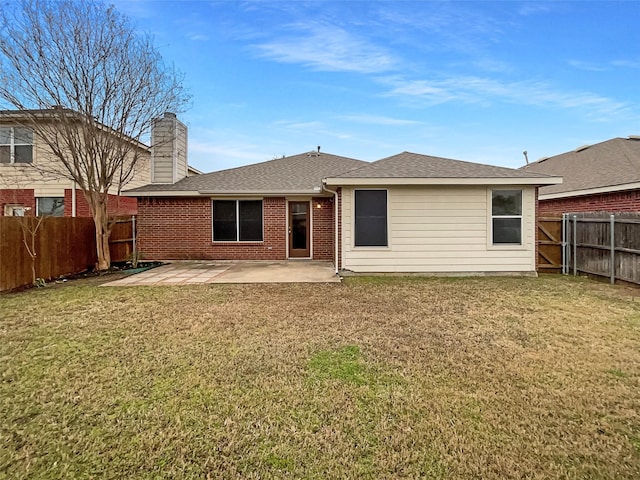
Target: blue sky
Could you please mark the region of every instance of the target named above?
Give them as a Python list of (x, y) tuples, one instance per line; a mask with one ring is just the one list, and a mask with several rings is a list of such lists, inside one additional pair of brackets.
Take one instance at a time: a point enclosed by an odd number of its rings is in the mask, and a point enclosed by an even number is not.
[(185, 74), (185, 83), (193, 97), (192, 106), (179, 117), (189, 126), (189, 162), (198, 169), (212, 171), (309, 151), (320, 145), (325, 152), (371, 161), (406, 151), (517, 168), (524, 164), (523, 151), (527, 149), (530, 161), (615, 137), (640, 134), (640, 3), (634, 1), (614, 2), (439, 2), (417, 1), (276, 2), (117, 0), (116, 7), (131, 18), (140, 30), (152, 33), (163, 56)]

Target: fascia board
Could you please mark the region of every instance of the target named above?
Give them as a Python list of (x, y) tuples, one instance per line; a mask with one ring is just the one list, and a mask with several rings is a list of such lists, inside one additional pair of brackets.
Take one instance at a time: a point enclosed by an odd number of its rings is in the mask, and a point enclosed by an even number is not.
[(257, 191), (253, 192), (245, 191), (188, 191), (166, 190), (157, 190), (155, 191), (134, 191), (122, 192), (122, 196), (133, 197), (199, 197), (203, 196), (208, 197), (266, 197), (299, 196), (328, 196), (326, 193), (319, 190), (295, 191)]
[(541, 178), (537, 177), (509, 178), (502, 177), (498, 178), (489, 178), (485, 177), (473, 178), (365, 178), (337, 178), (332, 177), (324, 179), (325, 185), (346, 186), (389, 186), (412, 185), (536, 185), (540, 186), (545, 185), (554, 185), (562, 183), (562, 177), (549, 177)]
[(582, 196), (589, 195), (611, 193), (630, 190), (640, 189), (640, 182), (633, 183), (611, 186), (595, 188), (547, 194), (539, 194), (539, 200), (548, 200), (562, 198)]

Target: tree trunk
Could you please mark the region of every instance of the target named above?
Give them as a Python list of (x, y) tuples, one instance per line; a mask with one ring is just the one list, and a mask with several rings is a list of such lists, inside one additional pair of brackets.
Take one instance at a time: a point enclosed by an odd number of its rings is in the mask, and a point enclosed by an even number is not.
[(98, 271), (109, 270), (111, 262), (109, 247), (109, 241), (111, 230), (108, 217), (107, 208), (107, 195), (96, 192), (86, 192), (85, 197), (89, 203), (93, 216), (96, 234), (97, 264), (96, 266)]

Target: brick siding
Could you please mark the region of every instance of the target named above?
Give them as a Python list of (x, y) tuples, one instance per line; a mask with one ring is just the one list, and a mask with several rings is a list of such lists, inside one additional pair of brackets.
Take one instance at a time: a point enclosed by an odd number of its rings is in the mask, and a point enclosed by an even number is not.
[[(210, 198), (138, 198), (138, 247), (146, 259), (199, 259), (222, 260), (283, 260), (287, 258), (286, 244), (287, 224), (287, 200), (282, 197), (263, 199), (263, 225), (264, 237), (262, 242), (212, 242), (212, 211)], [(320, 197), (312, 199), (313, 230), (313, 258), (317, 260), (333, 260), (333, 205), (330, 199)]]
[(35, 198), (33, 189), (0, 189), (0, 215), (4, 215), (4, 207), (8, 204), (14, 204), (23, 205), (29, 209), (25, 214), (34, 216), (36, 212)]
[(597, 211), (618, 212), (640, 212), (640, 190), (630, 190), (623, 192), (619, 192), (564, 198), (545, 200), (539, 200), (539, 214), (543, 216), (551, 214), (559, 214), (573, 212), (593, 212)]
[[(107, 208), (110, 216), (126, 216), (137, 215), (137, 198), (109, 195), (108, 200)], [(82, 190), (76, 190), (76, 217), (91, 217), (91, 211)], [(65, 189), (64, 199), (65, 205), (64, 216), (72, 217), (72, 189)]]
[(334, 219), (333, 210), (334, 212), (333, 198), (314, 198), (312, 202), (313, 226), (313, 252), (312, 257), (316, 260), (333, 260), (334, 254)]
[[(35, 215), (36, 209), (36, 197), (33, 189), (0, 189), (0, 215), (4, 214), (4, 206), (7, 204), (20, 204), (30, 208), (28, 215)], [(114, 216), (128, 216), (137, 214), (137, 198), (125, 197), (114, 195), (109, 195), (108, 200), (108, 214)], [(81, 190), (76, 190), (76, 217), (91, 217), (90, 208)], [(65, 189), (64, 196), (64, 217), (71, 217), (73, 212), (72, 201), (72, 189)]]

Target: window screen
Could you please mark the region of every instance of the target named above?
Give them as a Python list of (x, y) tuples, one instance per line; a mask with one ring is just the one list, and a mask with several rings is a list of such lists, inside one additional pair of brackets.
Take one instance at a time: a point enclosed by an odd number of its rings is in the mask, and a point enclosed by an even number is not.
[(355, 246), (388, 246), (387, 229), (387, 190), (355, 190)]

